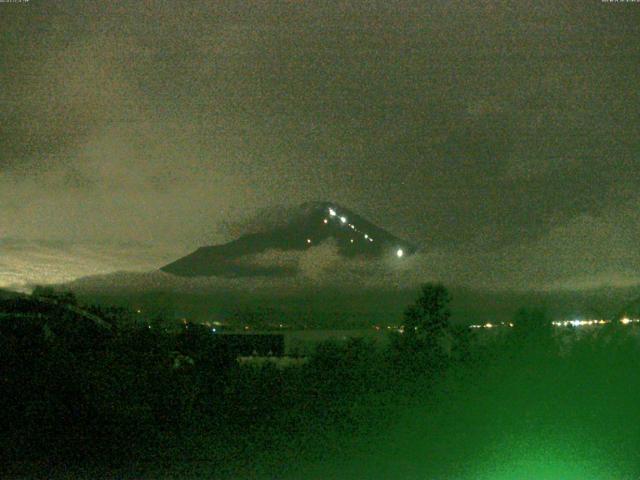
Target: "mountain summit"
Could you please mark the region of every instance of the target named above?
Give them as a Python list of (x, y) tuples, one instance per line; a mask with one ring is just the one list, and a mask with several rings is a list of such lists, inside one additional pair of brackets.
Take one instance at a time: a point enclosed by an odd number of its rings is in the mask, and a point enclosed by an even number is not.
[(326, 241), (333, 241), (337, 246), (339, 255), (346, 257), (361, 256), (371, 258), (381, 258), (385, 256), (400, 258), (414, 253), (416, 248), (408, 242), (402, 240), (370, 222), (354, 212), (335, 203), (327, 202), (311, 202), (300, 205), (293, 213), (288, 212), (278, 224), (252, 233), (245, 234), (234, 240), (220, 245), (201, 247), (192, 253), (161, 268), (164, 272), (184, 277), (207, 276), (225, 276), (286, 275), (295, 273), (293, 268), (276, 265), (257, 265), (246, 261), (253, 256), (269, 251), (291, 252), (308, 250)]

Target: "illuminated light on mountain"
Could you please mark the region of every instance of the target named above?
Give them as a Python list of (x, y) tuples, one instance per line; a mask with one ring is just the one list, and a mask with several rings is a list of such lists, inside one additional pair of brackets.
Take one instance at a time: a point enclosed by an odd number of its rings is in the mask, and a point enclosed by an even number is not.
[[(205, 277), (212, 276), (235, 277), (268, 276), (294, 276), (300, 269), (299, 261), (291, 257), (296, 251), (306, 250), (321, 245), (328, 240), (338, 255), (346, 257), (360, 256), (364, 259), (373, 259), (388, 256), (406, 257), (415, 252), (415, 247), (380, 228), (346, 208), (324, 202), (309, 202), (294, 209), (279, 223), (275, 225), (266, 224), (231, 241), (223, 244), (201, 247), (189, 254), (161, 268), (165, 272), (184, 277)], [(373, 239), (371, 234), (375, 235), (376, 245), (372, 245)], [(291, 260), (281, 260), (284, 256), (290, 256)]]

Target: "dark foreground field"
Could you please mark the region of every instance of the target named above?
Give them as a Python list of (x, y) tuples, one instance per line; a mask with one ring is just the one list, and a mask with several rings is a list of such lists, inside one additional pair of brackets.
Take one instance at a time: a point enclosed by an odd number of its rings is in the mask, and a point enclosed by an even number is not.
[(81, 343), (68, 338), (43, 334), (40, 327), (15, 329), (2, 334), (0, 418), (2, 423), (2, 478), (154, 478), (287, 479), (631, 479), (640, 476), (640, 344), (634, 326), (610, 325), (590, 330), (513, 327), (489, 338), (445, 325), (435, 333), (438, 343), (421, 336), (397, 337), (384, 347), (356, 339), (344, 344), (322, 343), (306, 364), (287, 368), (239, 366), (232, 357), (211, 346), (207, 336), (184, 332), (171, 335), (147, 328), (118, 330), (106, 337), (85, 338)]

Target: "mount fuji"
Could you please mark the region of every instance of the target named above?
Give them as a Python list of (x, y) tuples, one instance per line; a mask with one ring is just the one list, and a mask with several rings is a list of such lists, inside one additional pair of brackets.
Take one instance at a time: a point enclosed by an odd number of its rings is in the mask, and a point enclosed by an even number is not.
[(245, 233), (236, 239), (221, 245), (205, 246), (160, 268), (163, 272), (182, 277), (211, 277), (284, 276), (294, 274), (296, 268), (276, 264), (272, 265), (257, 264), (251, 260), (268, 251), (282, 254), (305, 251), (330, 241), (336, 246), (338, 255), (349, 258), (358, 256), (366, 258), (379, 259), (386, 256), (399, 258), (414, 254), (417, 248), (410, 243), (397, 237), (372, 223), (356, 213), (336, 203), (328, 202), (310, 202), (301, 205), (292, 211), (288, 211), (274, 224), (251, 233)]

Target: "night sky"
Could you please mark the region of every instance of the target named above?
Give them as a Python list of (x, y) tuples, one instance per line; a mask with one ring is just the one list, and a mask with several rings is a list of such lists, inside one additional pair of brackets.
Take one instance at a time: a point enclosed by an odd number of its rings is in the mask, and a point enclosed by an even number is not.
[(111, 270), (156, 268), (200, 246), (231, 240), (240, 226), (263, 209), (315, 200), (336, 201), (424, 249), (411, 266), (416, 275), (475, 287), (578, 288), (603, 284), (626, 285), (640, 282), (640, 92), (640, 4), (588, 1), (350, 2), (30, 2), (0, 4), (0, 287), (28, 281), (49, 281)]

